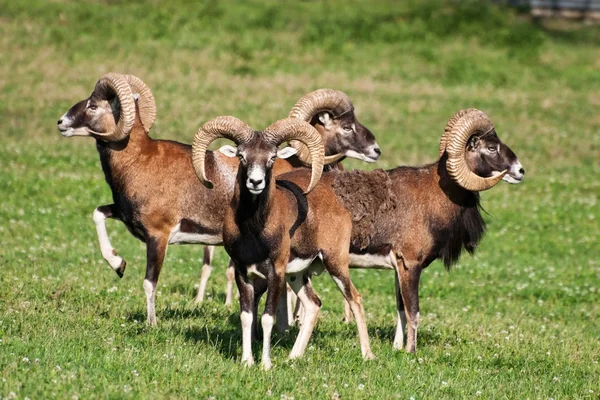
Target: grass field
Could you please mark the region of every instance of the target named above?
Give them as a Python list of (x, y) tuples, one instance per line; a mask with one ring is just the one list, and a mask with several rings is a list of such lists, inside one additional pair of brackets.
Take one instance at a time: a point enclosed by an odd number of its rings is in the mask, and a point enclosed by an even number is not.
[[(6, 398), (348, 398), (599, 398), (600, 387), (600, 28), (559, 23), (536, 24), (510, 10), (490, 6), (487, 2), (307, 1), (282, 4), (267, 1), (235, 2), (136, 1), (0, 0), (0, 239), (0, 396)], [(122, 224), (109, 220), (108, 229), (114, 246), (129, 264), (121, 281), (102, 261), (91, 216), (94, 207), (112, 202), (92, 139), (63, 139), (56, 129), (56, 120), (74, 103), (88, 96), (98, 78), (109, 70), (137, 74), (154, 90), (159, 115), (151, 136), (189, 142), (200, 124), (217, 115), (233, 114), (259, 129), (282, 117), (302, 94), (321, 86), (344, 90), (353, 99), (359, 119), (375, 133), (383, 152), (378, 168), (434, 161), (445, 123), (459, 108), (478, 107), (490, 115), (502, 140), (517, 153), (528, 174), (518, 187), (503, 183), (481, 196), (489, 229), (475, 257), (465, 256), (449, 274), (438, 261), (425, 270), (421, 283), (421, 322), (417, 355), (392, 351), (395, 314), (393, 273), (353, 270), (353, 281), (363, 296), (375, 360), (362, 362), (355, 326), (342, 324), (342, 298), (326, 274), (313, 281), (325, 305), (304, 359), (292, 362), (286, 360), (297, 331), (274, 335), (273, 370), (240, 367), (241, 337), (237, 303), (231, 311), (224, 306), (226, 253), (218, 248), (208, 301), (197, 307), (192, 304), (202, 256), (200, 246), (171, 246), (159, 284), (156, 328), (145, 327), (145, 298), (141, 287), (146, 263), (144, 245), (133, 238)], [(375, 168), (355, 161), (349, 167)]]

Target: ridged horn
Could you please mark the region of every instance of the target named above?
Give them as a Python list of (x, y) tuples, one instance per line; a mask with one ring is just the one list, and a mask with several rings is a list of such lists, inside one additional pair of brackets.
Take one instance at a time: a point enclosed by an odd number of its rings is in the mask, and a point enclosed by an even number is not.
[[(349, 98), (344, 92), (332, 89), (322, 88), (309, 93), (300, 98), (292, 108), (288, 116), (290, 118), (297, 118), (310, 123), (313, 117), (318, 113), (324, 111), (330, 111), (335, 119), (353, 110), (353, 105)], [(296, 141), (290, 141), (289, 144), (297, 150), (297, 158), (305, 164), (311, 165), (310, 152), (303, 144)], [(336, 155), (326, 156), (324, 162), (327, 165), (338, 161), (345, 156), (341, 153)]]
[(457, 121), (465, 115), (475, 111), (482, 112), (474, 108), (465, 109), (461, 110), (454, 114), (454, 116), (448, 121), (446, 126), (444, 130), (444, 133), (440, 141), (439, 156), (441, 157), (446, 149), (448, 138)]
[(116, 73), (108, 73), (99, 79), (91, 96), (106, 100), (113, 98), (115, 94), (119, 100), (120, 108), (120, 116), (114, 131), (101, 133), (96, 132), (93, 134), (107, 141), (119, 141), (125, 138), (131, 133), (135, 120), (135, 104), (131, 88), (125, 79), (123, 75)]
[(238, 144), (245, 142), (252, 136), (253, 132), (251, 128), (244, 122), (232, 116), (219, 116), (205, 123), (197, 132), (194, 138), (192, 146), (192, 162), (196, 173), (199, 179), (206, 187), (211, 188), (215, 185), (206, 177), (205, 162), (206, 152), (210, 144), (215, 140), (219, 138), (226, 138), (231, 140)]
[(137, 104), (142, 125), (146, 133), (150, 131), (156, 119), (156, 109), (155, 100), (151, 90), (141, 79), (133, 75), (124, 75), (126, 80), (130, 86), (133, 94), (138, 94)]
[(466, 162), (465, 156), (466, 146), (469, 139), (473, 134), (487, 132), (493, 129), (493, 125), (487, 115), (479, 110), (474, 110), (478, 112), (470, 112), (466, 113), (456, 121), (447, 138), (446, 151), (448, 155), (447, 168), (449, 174), (459, 185), (468, 190), (473, 191), (483, 191), (489, 189), (495, 185), (503, 178), (507, 171), (506, 170), (494, 176), (486, 178), (480, 176), (471, 171)]
[(309, 93), (300, 98), (292, 108), (288, 116), (290, 118), (297, 118), (309, 122), (318, 112), (325, 111), (330, 111), (335, 118), (339, 117), (353, 110), (353, 105), (348, 96), (343, 92), (332, 89), (322, 88)]
[[(290, 140), (289, 143), (290, 147), (292, 147), (297, 150), (296, 156), (303, 164), (307, 165), (311, 165), (312, 161), (309, 150), (302, 142), (295, 140)], [(324, 165), (327, 165), (338, 162), (338, 161), (346, 156), (342, 153), (332, 155), (324, 155)]]
[(306, 122), (299, 119), (289, 118), (277, 121), (264, 130), (263, 134), (265, 139), (278, 146), (285, 141), (289, 142), (294, 139), (303, 143), (308, 149), (312, 161), (311, 168), (311, 179), (308, 187), (303, 194), (308, 194), (316, 185), (321, 177), (324, 164), (324, 147), (321, 136), (317, 130), (313, 126)]

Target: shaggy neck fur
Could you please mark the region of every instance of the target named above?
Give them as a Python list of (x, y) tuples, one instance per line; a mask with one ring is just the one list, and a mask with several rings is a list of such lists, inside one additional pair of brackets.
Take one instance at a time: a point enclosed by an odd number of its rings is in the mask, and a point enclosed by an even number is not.
[(480, 198), (479, 193), (466, 190), (457, 184), (449, 175), (446, 168), (447, 155), (445, 153), (441, 160), (431, 167), (436, 168), (439, 178), (439, 186), (446, 195), (448, 206), (448, 216), (442, 225), (432, 224), (432, 232), (441, 246), (439, 256), (443, 261), (447, 269), (457, 262), (463, 249), (467, 250), (470, 254), (474, 252), (485, 231), (485, 223), (480, 212)]

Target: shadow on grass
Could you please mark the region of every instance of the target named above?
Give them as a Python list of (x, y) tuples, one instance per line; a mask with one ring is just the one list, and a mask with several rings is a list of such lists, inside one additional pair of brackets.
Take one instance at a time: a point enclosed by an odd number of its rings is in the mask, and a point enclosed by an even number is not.
[[(224, 358), (236, 358), (241, 351), (242, 341), (241, 323), (238, 314), (232, 314), (227, 319), (227, 323), (220, 326), (186, 327), (178, 331), (185, 340), (194, 343), (203, 343), (216, 349)], [(298, 332), (297, 328), (293, 327), (285, 332), (281, 333), (273, 331), (272, 336), (272, 347), (282, 347), (289, 350), (292, 348)], [(262, 347), (262, 332), (260, 332), (260, 337), (252, 343), (253, 353), (255, 359), (260, 360), (260, 354)]]

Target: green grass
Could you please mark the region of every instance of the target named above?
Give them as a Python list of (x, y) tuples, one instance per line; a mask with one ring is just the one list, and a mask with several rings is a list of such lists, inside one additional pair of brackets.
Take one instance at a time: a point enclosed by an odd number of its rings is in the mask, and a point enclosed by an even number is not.
[[(532, 24), (526, 16), (482, 2), (310, 1), (281, 4), (264, 0), (241, 5), (233, 2), (84, 1), (0, 1), (0, 238), (0, 396), (11, 398), (256, 398), (260, 397), (341, 398), (598, 398), (600, 391), (600, 204), (600, 28), (566, 24)], [(198, 127), (212, 117), (224, 114), (236, 115), (258, 129), (284, 116), (299, 96), (320, 86), (345, 90), (353, 98), (360, 120), (375, 133), (383, 152), (380, 168), (434, 161), (444, 124), (459, 108), (478, 107), (490, 115), (503, 141), (517, 153), (528, 174), (518, 187), (503, 183), (481, 196), (489, 229), (475, 257), (465, 256), (449, 274), (438, 261), (424, 272), (420, 289), (422, 322), (416, 356), (391, 350), (395, 319), (393, 275), (389, 272), (353, 271), (353, 280), (363, 296), (375, 361), (362, 362), (355, 326), (342, 324), (342, 298), (326, 274), (314, 280), (324, 306), (305, 358), (292, 362), (286, 359), (297, 331), (274, 335), (273, 371), (240, 367), (241, 339), (237, 304), (232, 311), (224, 307), (226, 253), (218, 249), (207, 302), (197, 308), (192, 304), (202, 256), (200, 246), (171, 246), (159, 285), (156, 329), (145, 328), (144, 247), (118, 222), (108, 221), (112, 243), (130, 264), (122, 281), (107, 268), (100, 254), (91, 217), (94, 207), (111, 202), (92, 139), (62, 139), (55, 128), (56, 121), (71, 105), (90, 94), (98, 77), (111, 70), (136, 74), (149, 84), (157, 99), (158, 119), (151, 136), (189, 142)], [(375, 168), (358, 162), (348, 163), (353, 168)]]

